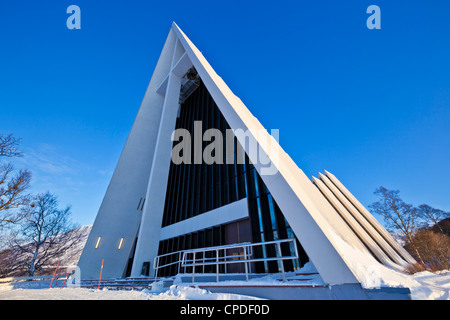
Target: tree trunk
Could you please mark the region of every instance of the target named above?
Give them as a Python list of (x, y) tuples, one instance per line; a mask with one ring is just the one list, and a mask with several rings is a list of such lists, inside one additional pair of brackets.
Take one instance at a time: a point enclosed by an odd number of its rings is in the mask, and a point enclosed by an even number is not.
[(425, 265), (425, 263), (422, 257), (414, 240), (410, 234), (407, 235), (408, 239), (408, 240), (411, 246), (415, 252), (418, 258), (423, 265)]
[(39, 250), (40, 246), (41, 245), (37, 244), (33, 256), (29, 264), (29, 268), (28, 272), (30, 277), (33, 277), (36, 270), (35, 269), (35, 264)]

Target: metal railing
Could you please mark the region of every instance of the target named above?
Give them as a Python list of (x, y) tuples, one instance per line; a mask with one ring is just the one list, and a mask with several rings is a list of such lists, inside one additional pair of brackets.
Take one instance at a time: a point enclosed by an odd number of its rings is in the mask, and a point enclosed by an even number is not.
[[(189, 267), (192, 271), (192, 282), (195, 281), (196, 268), (202, 267), (202, 272), (197, 273), (205, 273), (205, 266), (215, 266), (216, 274), (216, 281), (219, 282), (219, 269), (222, 264), (227, 274), (227, 265), (232, 264), (244, 264), (246, 278), (247, 282), (249, 278), (249, 271), (251, 274), (251, 263), (260, 262), (266, 262), (273, 261), (277, 262), (282, 273), (284, 282), (286, 280), (283, 260), (294, 260), (299, 258), (297, 245), (295, 239), (284, 239), (279, 240), (256, 243), (244, 243), (203, 248), (184, 250), (166, 254), (155, 257), (153, 267), (155, 270), (155, 279), (158, 275), (158, 270), (167, 267), (174, 265), (178, 265), (177, 270), (179, 274), (182, 267), (185, 273)], [(263, 252), (267, 252), (267, 246), (275, 246), (275, 257), (265, 257), (257, 258), (253, 257), (253, 252), (255, 247), (260, 247)], [(294, 250), (293, 255), (289, 246), (289, 255), (283, 255), (281, 247), (282, 243), (293, 244)], [(162, 257), (170, 261), (161, 264)], [(172, 256), (169, 260), (168, 256)]]
[[(158, 273), (159, 269), (165, 268), (174, 265), (178, 265), (177, 269), (177, 273), (180, 273), (181, 263), (181, 258), (184, 251), (182, 250), (183, 251), (178, 251), (161, 255), (156, 256), (154, 260), (153, 267), (155, 271), (155, 281), (158, 277)], [(161, 259), (172, 261), (170, 262), (163, 262), (163, 264), (161, 264)], [(169, 259), (172, 256), (178, 256), (174, 259), (173, 257)]]

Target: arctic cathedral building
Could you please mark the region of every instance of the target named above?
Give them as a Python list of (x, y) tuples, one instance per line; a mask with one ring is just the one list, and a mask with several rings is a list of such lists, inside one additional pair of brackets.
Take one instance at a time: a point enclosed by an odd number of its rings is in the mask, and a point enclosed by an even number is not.
[(364, 285), (368, 273), (375, 273), (382, 285), (383, 269), (403, 270), (406, 265), (415, 261), (334, 175), (326, 171), (310, 180), (283, 150), (274, 136), (269, 133), (216, 73), (200, 52), (177, 25), (173, 23), (123, 150), (99, 210), (78, 265), (83, 279), (98, 279), (101, 271), (103, 278), (114, 279), (148, 277), (168, 277), (188, 273), (194, 282), (201, 275), (210, 274), (217, 281), (229, 274), (250, 276), (273, 274), (292, 274), (309, 262), (328, 290), (321, 295), (299, 285), (289, 288), (291, 297), (318, 298), (341, 298), (407, 297), (408, 289), (397, 291), (392, 288), (367, 289)]

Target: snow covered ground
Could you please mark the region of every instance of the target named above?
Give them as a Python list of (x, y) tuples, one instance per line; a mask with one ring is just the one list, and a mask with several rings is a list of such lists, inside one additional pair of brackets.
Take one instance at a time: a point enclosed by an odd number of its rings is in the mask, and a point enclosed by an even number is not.
[(173, 285), (169, 288), (150, 290), (133, 290), (129, 291), (123, 290), (110, 290), (104, 289), (100, 290), (76, 288), (66, 288), (62, 289), (58, 288), (46, 289), (13, 289), (9, 286), (0, 286), (0, 300), (259, 300), (261, 299), (241, 295), (222, 293), (212, 293), (204, 289)]
[(413, 300), (450, 300), (450, 271), (444, 271), (438, 274), (434, 274), (430, 272), (425, 271), (407, 277), (410, 277), (410, 281), (408, 281), (411, 294)]
[[(176, 280), (173, 285), (168, 288), (162, 286), (162, 282), (155, 286), (150, 290), (133, 290), (129, 291), (123, 290), (109, 290), (105, 289), (101, 290), (76, 288), (56, 288), (48, 289), (48, 285), (45, 286), (46, 289), (32, 289), (25, 286), (19, 288), (10, 284), (5, 283), (0, 285), (0, 300), (259, 300), (259, 298), (227, 293), (213, 293), (203, 289), (190, 287), (190, 283), (182, 283)], [(396, 272), (391, 272), (387, 278), (385, 273), (383, 286), (400, 287), (398, 286), (409, 287), (411, 291), (411, 296), (413, 300), (450, 300), (450, 271), (444, 271), (437, 274), (427, 272), (423, 272), (412, 275), (408, 275)], [(266, 277), (249, 280), (253, 284), (275, 284), (274, 276), (270, 275)], [(219, 283), (223, 285), (232, 283), (238, 285), (240, 281), (224, 281)], [(314, 279), (312, 284), (320, 284), (320, 279)], [(283, 285), (281, 282), (275, 282), (279, 285)], [(241, 281), (245, 285), (245, 281)]]

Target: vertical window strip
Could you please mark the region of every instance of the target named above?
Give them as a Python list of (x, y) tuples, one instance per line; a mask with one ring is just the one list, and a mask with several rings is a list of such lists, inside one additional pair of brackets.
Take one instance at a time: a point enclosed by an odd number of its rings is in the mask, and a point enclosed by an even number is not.
[(96, 243), (95, 248), (96, 250), (98, 248), (101, 240), (101, 236), (99, 236)]

